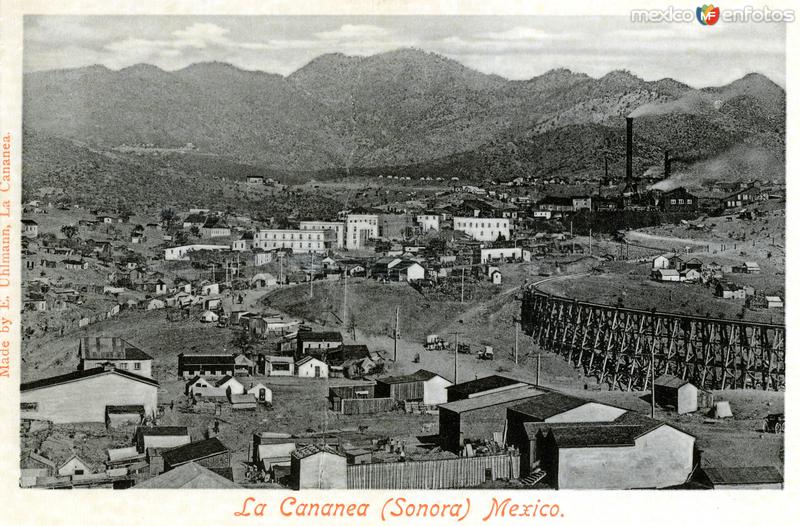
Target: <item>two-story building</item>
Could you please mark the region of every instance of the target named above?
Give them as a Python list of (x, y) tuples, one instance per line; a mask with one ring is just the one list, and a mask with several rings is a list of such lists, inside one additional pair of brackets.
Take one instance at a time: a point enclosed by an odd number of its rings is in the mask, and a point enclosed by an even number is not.
[(148, 378), (152, 378), (152, 364), (153, 358), (142, 350), (119, 337), (84, 337), (80, 339), (78, 355), (80, 360), (79, 370), (83, 371), (109, 364), (120, 370), (129, 371)]

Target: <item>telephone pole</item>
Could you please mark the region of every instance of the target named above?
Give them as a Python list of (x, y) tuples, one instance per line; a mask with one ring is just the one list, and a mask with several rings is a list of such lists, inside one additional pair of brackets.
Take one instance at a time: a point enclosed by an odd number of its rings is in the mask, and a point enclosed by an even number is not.
[(464, 302), (464, 282), (465, 270), (466, 269), (462, 268), (461, 285), (461, 299), (460, 301), (462, 305)]
[(592, 229), (590, 229), (589, 236), (589, 254), (591, 257), (592, 253)]
[(347, 276), (348, 272), (347, 271), (347, 267), (345, 267), (344, 278), (344, 290), (343, 301), (342, 324), (346, 332), (347, 330)]
[(651, 346), (651, 409), (651, 418), (655, 418), (655, 346)]
[(540, 384), (541, 363), (541, 353), (537, 353), (537, 364), (536, 383), (537, 388)]
[(310, 295), (312, 299), (313, 297), (313, 292), (314, 270), (314, 253), (312, 250), (311, 255), (311, 264)]
[(459, 336), (459, 332), (455, 332), (455, 343), (454, 366), (454, 379), (453, 383), (456, 384), (458, 383), (458, 370)]
[(515, 365), (518, 365), (518, 348), (519, 324), (517, 319), (514, 319), (515, 331), (514, 355), (514, 361)]
[(396, 306), (395, 322), (394, 335), (394, 361), (397, 362), (397, 345), (399, 333), (399, 306)]

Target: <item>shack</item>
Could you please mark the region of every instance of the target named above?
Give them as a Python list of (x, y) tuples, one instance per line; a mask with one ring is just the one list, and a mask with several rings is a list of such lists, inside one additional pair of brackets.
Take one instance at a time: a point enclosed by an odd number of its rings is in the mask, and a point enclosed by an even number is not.
[(417, 401), (422, 402), (426, 405), (437, 405), (447, 402), (447, 393), (446, 388), (453, 384), (439, 375), (430, 371), (421, 369), (411, 374), (399, 376), (385, 377), (376, 380), (375, 394), (376, 398), (392, 398), (399, 401)]

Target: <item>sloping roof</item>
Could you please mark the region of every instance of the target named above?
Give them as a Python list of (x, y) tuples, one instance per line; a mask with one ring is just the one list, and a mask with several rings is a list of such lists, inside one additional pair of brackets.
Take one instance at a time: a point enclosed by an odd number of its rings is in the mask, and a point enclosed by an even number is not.
[(541, 420), (545, 420), (557, 415), (582, 406), (591, 401), (555, 392), (548, 392), (511, 408), (515, 411), (529, 415)]
[(345, 456), (336, 450), (329, 446), (325, 445), (318, 445), (312, 444), (305, 446), (301, 447), (292, 452), (291, 456), (298, 459), (302, 459), (313, 455), (321, 452), (325, 452), (339, 456)]
[(771, 466), (754, 466), (750, 467), (704, 467), (703, 470), (714, 485), (752, 484), (783, 483), (783, 475), (775, 468)]
[(134, 346), (122, 338), (118, 337), (82, 337), (80, 343), (80, 348), (83, 358), (94, 360), (98, 359), (109, 360), (152, 360), (152, 357), (140, 349)]
[(217, 354), (213, 355), (209, 354), (183, 354), (179, 355), (179, 363), (186, 365), (234, 365), (234, 357), (232, 353), (230, 354)]
[(218, 439), (214, 437), (209, 439), (191, 443), (164, 451), (162, 455), (165, 463), (173, 467), (182, 464), (195, 460), (199, 460), (228, 452), (228, 448)]
[(543, 391), (527, 385), (482, 396), (455, 401), (440, 405), (439, 408), (451, 411), (457, 413), (461, 413), (493, 406), (503, 404), (513, 403), (518, 401), (521, 402), (529, 398), (537, 397), (542, 395)]
[(392, 384), (409, 383), (429, 380), (432, 378), (440, 375), (424, 369), (420, 369), (415, 372), (407, 375), (391, 376), (377, 379), (376, 381), (386, 384)]
[(640, 426), (634, 425), (581, 425), (579, 426), (558, 426), (550, 428), (550, 432), (559, 448), (596, 447), (634, 446), (637, 438), (647, 431)]
[(456, 390), (467, 395), (469, 395), (512, 385), (525, 383), (511, 378), (499, 375), (492, 375), (481, 378), (448, 386), (448, 390)]
[(232, 394), (230, 397), (230, 403), (235, 404), (256, 403), (256, 397), (251, 393), (249, 394)]
[(143, 405), (106, 405), (106, 415), (115, 414), (131, 414), (135, 413), (143, 416), (145, 414), (145, 410)]
[(657, 269), (657, 272), (665, 276), (679, 276), (679, 272), (677, 270), (673, 269)]
[(139, 426), (135, 432), (136, 436), (189, 436), (188, 428), (184, 426)]
[[(229, 375), (225, 375), (216, 382), (215, 382), (214, 386), (216, 387), (220, 387), (231, 380), (235, 380), (234, 376)], [(236, 381), (238, 383), (239, 383), (237, 379)]]
[(55, 462), (41, 455), (32, 451), (27, 453), (27, 455), (23, 458), (23, 462), (26, 458), (34, 461), (48, 466), (54, 469), (56, 468)]
[(297, 335), (298, 342), (325, 342), (327, 341), (342, 342), (343, 338), (340, 332), (330, 331), (317, 332), (311, 331), (300, 331)]
[(297, 361), (294, 365), (298, 367), (303, 365), (314, 360), (319, 361), (322, 363), (325, 363), (318, 359), (313, 356), (308, 355)]
[(49, 387), (71, 382), (83, 380), (89, 378), (106, 374), (115, 374), (131, 380), (142, 382), (156, 387), (159, 385), (156, 380), (118, 369), (111, 369), (107, 370), (101, 366), (83, 371), (79, 371), (25, 383), (21, 384), (20, 389), (22, 392)]
[(678, 388), (690, 383), (688, 380), (682, 379), (673, 375), (665, 374), (658, 377), (655, 381), (655, 385), (662, 387)]
[(190, 462), (154, 477), (134, 486), (134, 489), (217, 489), (239, 488), (240, 486), (228, 479), (208, 469), (193, 462)]

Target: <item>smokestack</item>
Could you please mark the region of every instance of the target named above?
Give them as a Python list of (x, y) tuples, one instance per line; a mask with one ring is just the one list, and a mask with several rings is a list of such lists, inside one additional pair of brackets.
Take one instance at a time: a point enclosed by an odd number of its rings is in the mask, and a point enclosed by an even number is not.
[(608, 179), (608, 159), (606, 156), (604, 159), (604, 178), (606, 182)]
[(671, 174), (671, 162), (670, 155), (669, 157), (670, 152), (669, 150), (665, 150), (664, 155), (664, 178), (665, 180), (670, 178)]
[(626, 168), (625, 177), (627, 183), (633, 180), (632, 172), (632, 163), (633, 141), (632, 134), (633, 136), (633, 118), (629, 117), (626, 117)]

